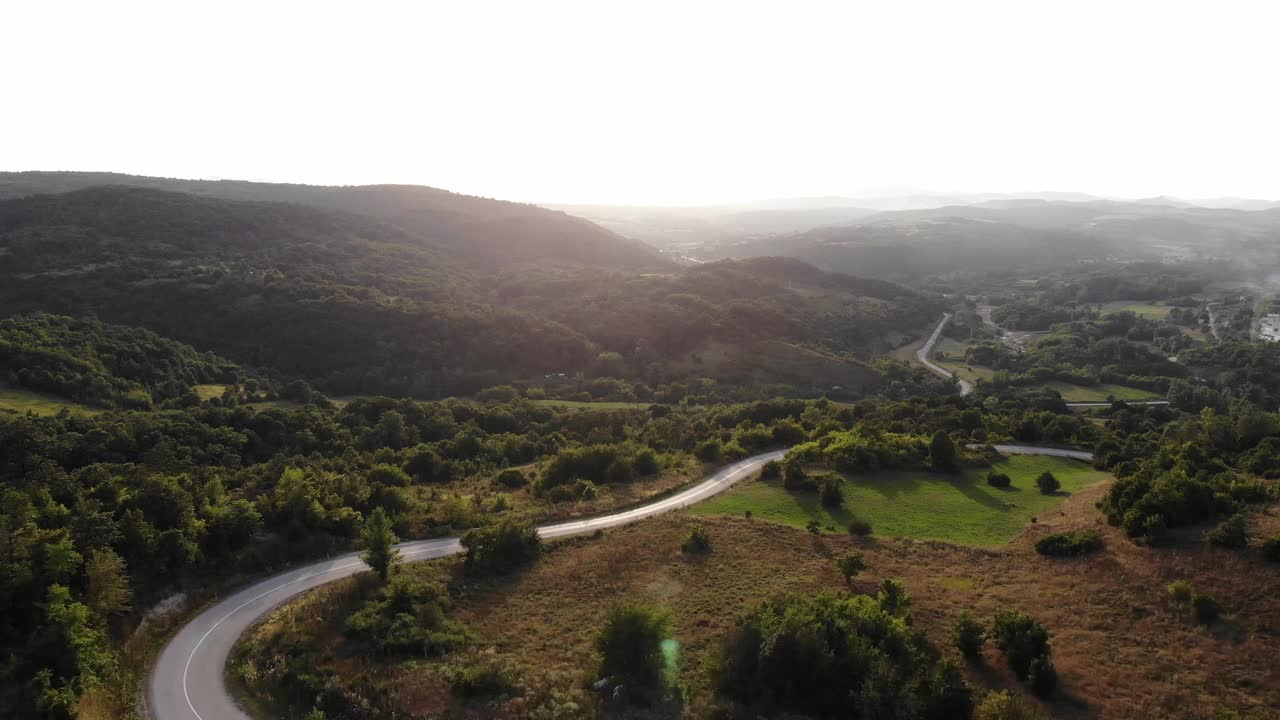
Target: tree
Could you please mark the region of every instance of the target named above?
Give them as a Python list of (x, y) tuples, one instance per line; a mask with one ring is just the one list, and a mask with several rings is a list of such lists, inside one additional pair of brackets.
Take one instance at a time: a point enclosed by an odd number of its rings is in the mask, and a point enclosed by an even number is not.
[(628, 602), (613, 608), (609, 613), (604, 627), (596, 639), (596, 647), (601, 659), (601, 676), (621, 679), (644, 688), (656, 688), (662, 684), (665, 665), (662, 643), (670, 637), (671, 618), (669, 610), (655, 606), (636, 602)]
[(856, 576), (866, 569), (867, 565), (862, 552), (853, 552), (842, 557), (838, 562), (838, 567), (846, 582), (850, 582), (852, 578)]
[(360, 544), (365, 549), (361, 556), (362, 560), (372, 568), (384, 582), (389, 578), (398, 562), (399, 554), (394, 547), (397, 539), (391, 527), (391, 522), (383, 509), (379, 507), (374, 509), (366, 521), (360, 539)]
[(937, 430), (930, 441), (930, 458), (932, 467), (937, 470), (949, 472), (956, 468), (957, 451), (951, 438), (944, 430)]
[(972, 659), (980, 657), (986, 640), (986, 627), (969, 613), (965, 611), (957, 620), (954, 626), (954, 638), (956, 646), (965, 657)]
[(722, 447), (720, 442), (714, 439), (710, 439), (698, 444), (695, 449), (695, 456), (700, 460), (704, 462), (719, 462), (722, 458)]
[(769, 460), (761, 467), (761, 479), (778, 479), (782, 474), (782, 464), (776, 460)]
[(823, 506), (828, 507), (838, 507), (842, 505), (844, 500), (844, 496), (840, 477), (833, 475), (829, 475), (824, 477), (820, 486), (820, 500)]
[(1035, 658), (1031, 661), (1028, 672), (1028, 683), (1035, 695), (1042, 698), (1050, 697), (1056, 689), (1058, 679), (1055, 667), (1048, 652)]
[(1045, 471), (1036, 478), (1035, 483), (1040, 492), (1046, 495), (1050, 495), (1058, 491), (1061, 486), (1060, 481), (1049, 471)]
[(1003, 610), (996, 614), (992, 630), (995, 644), (1005, 653), (1009, 667), (1019, 679), (1027, 679), (1031, 668), (1032, 661), (1049, 653), (1049, 633), (1040, 622), (1020, 612), (1008, 610)]
[(85, 567), (87, 582), (87, 604), (99, 619), (104, 620), (115, 614), (130, 609), (131, 592), (124, 561), (111, 549), (99, 549), (91, 552)]
[(1264, 558), (1272, 562), (1276, 562), (1280, 563), (1280, 534), (1276, 534), (1268, 538), (1264, 541), (1262, 549)]

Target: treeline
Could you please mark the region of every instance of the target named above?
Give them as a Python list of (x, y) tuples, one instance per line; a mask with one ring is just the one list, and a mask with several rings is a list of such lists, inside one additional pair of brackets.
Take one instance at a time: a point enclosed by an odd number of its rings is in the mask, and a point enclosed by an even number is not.
[(241, 369), (229, 361), (142, 329), (102, 324), (98, 321), (35, 313), (0, 320), (0, 374), (11, 385), (60, 395), (85, 403), (114, 407), (145, 409), (187, 396), (197, 384), (236, 383), (242, 376)]

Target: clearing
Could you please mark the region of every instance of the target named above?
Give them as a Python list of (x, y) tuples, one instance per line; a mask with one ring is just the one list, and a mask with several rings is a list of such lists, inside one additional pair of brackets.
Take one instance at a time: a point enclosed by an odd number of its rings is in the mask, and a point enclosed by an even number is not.
[[(974, 546), (1000, 546), (1012, 540), (1035, 517), (1046, 513), (1077, 490), (1112, 477), (1075, 460), (1037, 456), (1013, 456), (994, 463), (990, 469), (1010, 475), (1013, 486), (1005, 490), (989, 486), (985, 480), (988, 469), (970, 469), (955, 476), (921, 471), (887, 471), (866, 475), (844, 476), (844, 505), (839, 508), (823, 508), (816, 492), (792, 492), (783, 488), (780, 480), (752, 480), (690, 509), (693, 514), (743, 517), (748, 510), (757, 519), (802, 528), (815, 518), (827, 532), (845, 532), (850, 521), (855, 518), (870, 522), (876, 535), (945, 541)], [(1062, 484), (1062, 490), (1054, 495), (1042, 495), (1033, 481), (1043, 471), (1051, 471)]]
[(69, 412), (90, 415), (101, 413), (103, 409), (78, 403), (63, 397), (21, 389), (0, 386), (0, 412), (8, 412), (24, 415), (29, 412), (39, 415), (54, 415), (66, 408)]
[(1141, 301), (1113, 301), (1104, 303), (1100, 307), (1100, 313), (1104, 315), (1110, 313), (1130, 311), (1143, 318), (1155, 320), (1165, 319), (1169, 314), (1172, 307), (1152, 304)]

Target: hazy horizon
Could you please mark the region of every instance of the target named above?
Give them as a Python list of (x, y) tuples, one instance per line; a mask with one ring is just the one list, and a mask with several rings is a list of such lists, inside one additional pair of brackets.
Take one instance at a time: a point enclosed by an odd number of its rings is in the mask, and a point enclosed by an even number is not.
[(450, 8), (377, 3), (355, 10), (309, 3), (227, 3), (214, 14), (198, 7), (144, 2), (105, 5), (68, 1), (11, 8), (13, 33), (0, 52), (11, 73), (11, 97), (24, 98), (24, 110), (0, 118), (0, 170), (86, 170), (187, 178), (219, 178), (332, 185), (402, 183), (538, 204), (675, 205), (749, 204), (775, 199), (923, 193), (1077, 192), (1124, 199), (1155, 197), (1280, 199), (1280, 144), (1272, 141), (1280, 104), (1267, 90), (1280, 50), (1268, 37), (1279, 11), (1263, 3), (1198, 4), (1079, 3), (1052, 9), (1020, 3), (894, 3), (892, 7), (802, 4), (781, 9), (725, 3), (617, 8), (588, 3), (472, 3)]

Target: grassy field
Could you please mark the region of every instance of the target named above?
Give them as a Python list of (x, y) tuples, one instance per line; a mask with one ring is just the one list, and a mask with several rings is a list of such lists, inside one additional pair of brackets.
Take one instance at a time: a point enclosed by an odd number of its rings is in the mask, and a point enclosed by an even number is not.
[(1163, 399), (1162, 395), (1146, 390), (1119, 385), (1109, 384), (1102, 384), (1091, 386), (1083, 386), (1057, 381), (1046, 383), (1046, 387), (1056, 390), (1068, 401), (1083, 402), (1106, 401), (1110, 395), (1116, 399), (1129, 401), (1136, 400)]
[(554, 407), (590, 409), (642, 409), (650, 407), (653, 403), (643, 402), (603, 401), (577, 401), (554, 399), (539, 399), (530, 401), (535, 404)]
[[(1051, 457), (1017, 456), (997, 462), (993, 469), (1008, 474), (1014, 483), (1010, 489), (996, 489), (985, 483), (986, 470), (971, 470), (955, 477), (924, 472), (884, 472), (863, 476), (848, 476), (844, 482), (845, 506), (834, 510), (822, 507), (815, 492), (789, 493), (778, 481), (753, 480), (691, 509), (694, 514), (742, 516), (750, 510), (757, 519), (803, 528), (815, 518), (829, 531), (843, 532), (854, 517), (871, 522), (876, 535), (941, 540), (973, 546), (996, 546), (1009, 542), (1033, 517), (1048, 511), (1078, 489), (1111, 477), (1077, 461)], [(1062, 482), (1062, 492), (1047, 497), (1034, 487), (1034, 478), (1048, 469)]]
[(192, 387), (202, 402), (215, 398), (220, 398), (225, 391), (227, 386), (222, 384), (199, 384)]
[(1128, 311), (1133, 312), (1140, 317), (1157, 320), (1166, 318), (1171, 311), (1171, 307), (1139, 302), (1116, 301), (1106, 303), (1101, 305), (1101, 314)]
[(0, 412), (6, 411), (18, 414), (24, 414), (32, 412), (38, 415), (53, 415), (65, 408), (74, 413), (95, 414), (102, 412), (102, 409), (80, 404), (58, 396), (5, 387), (0, 386)]

